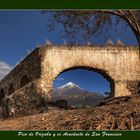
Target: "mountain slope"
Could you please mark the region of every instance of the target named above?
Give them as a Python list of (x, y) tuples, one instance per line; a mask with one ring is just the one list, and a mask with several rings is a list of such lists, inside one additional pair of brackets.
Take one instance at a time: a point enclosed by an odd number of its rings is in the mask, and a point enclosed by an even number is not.
[(97, 93), (93, 93), (85, 90), (81, 88), (77, 85), (71, 82), (70, 82), (66, 84), (61, 87), (57, 88), (53, 90), (52, 99), (53, 100), (58, 100), (63, 99), (67, 100), (69, 105), (76, 106), (95, 106), (99, 104), (104, 98), (104, 97), (106, 97), (101, 94)]

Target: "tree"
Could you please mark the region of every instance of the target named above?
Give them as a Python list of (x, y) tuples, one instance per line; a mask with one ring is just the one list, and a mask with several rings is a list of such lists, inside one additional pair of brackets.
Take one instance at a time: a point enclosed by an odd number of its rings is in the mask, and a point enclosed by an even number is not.
[[(130, 26), (130, 27), (135, 35), (138, 42), (140, 48), (140, 15), (139, 17), (140, 11), (138, 10), (81, 10), (79, 11), (52, 11), (52, 15), (53, 14), (52, 18), (48, 24), (48, 28), (51, 30), (53, 30), (55, 26), (55, 23), (60, 23), (64, 28), (64, 33), (63, 37), (68, 38), (69, 42), (68, 41), (69, 44), (76, 43), (76, 37), (80, 36), (86, 41), (88, 41), (89, 38), (94, 35), (99, 36), (102, 34), (104, 28), (106, 27), (106, 31), (108, 26), (109, 28), (113, 21), (112, 20), (112, 15), (115, 15), (117, 19), (117, 21), (116, 26), (120, 21), (124, 21), (126, 22), (126, 26)], [(48, 13), (45, 11), (43, 11), (43, 13)], [(75, 43), (74, 41), (73, 39), (75, 39)]]
[(100, 12), (107, 13), (118, 16), (119, 18), (125, 20), (128, 24), (134, 33), (138, 42), (140, 48), (140, 18), (139, 14), (140, 16), (140, 11), (138, 10), (118, 10), (114, 11), (102, 11)]

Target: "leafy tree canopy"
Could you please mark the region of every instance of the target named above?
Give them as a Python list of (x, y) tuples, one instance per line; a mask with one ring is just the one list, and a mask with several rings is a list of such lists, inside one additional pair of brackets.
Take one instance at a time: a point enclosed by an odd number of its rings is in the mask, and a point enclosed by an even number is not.
[[(120, 22), (124, 22), (126, 27), (130, 27), (135, 35), (139, 45), (140, 47), (140, 15), (139, 17), (140, 11), (138, 10), (81, 10), (69, 11), (65, 10), (67, 11), (51, 11), (52, 15), (48, 24), (47, 25), (48, 28), (51, 32), (54, 28), (55, 30), (55, 23), (57, 23), (61, 24), (64, 28), (64, 34), (62, 34), (62, 38), (63, 36), (67, 41), (68, 44), (76, 44), (79, 36), (81, 38), (86, 42), (84, 43), (90, 42), (90, 41), (93, 36), (95, 37), (99, 37), (103, 36), (105, 40), (109, 38), (108, 36), (103, 33), (104, 32), (108, 31), (109, 28), (112, 27), (112, 23), (116, 27), (113, 29), (117, 29)], [(41, 13), (49, 13), (48, 11), (44, 11)], [(115, 23), (113, 19), (113, 18), (115, 15)]]

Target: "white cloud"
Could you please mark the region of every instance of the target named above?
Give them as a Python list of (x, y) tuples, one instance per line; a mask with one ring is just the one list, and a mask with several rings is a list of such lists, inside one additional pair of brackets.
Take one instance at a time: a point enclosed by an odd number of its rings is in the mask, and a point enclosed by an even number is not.
[(8, 64), (6, 62), (0, 61), (0, 80), (7, 74), (11, 71), (12, 67)]

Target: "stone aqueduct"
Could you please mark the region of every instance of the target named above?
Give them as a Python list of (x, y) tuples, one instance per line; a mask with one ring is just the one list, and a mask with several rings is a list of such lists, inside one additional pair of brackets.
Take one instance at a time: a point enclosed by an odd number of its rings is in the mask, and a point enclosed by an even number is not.
[(19, 64), (7, 75), (0, 82), (0, 99), (2, 100), (5, 98), (20, 96), (20, 94), (33, 94), (45, 96), (49, 99), (51, 92), (53, 82), (59, 74), (72, 69), (80, 68), (84, 68), (98, 72), (110, 81), (111, 87), (111, 96), (123, 96), (131, 94), (131, 89), (129, 89), (129, 84), (133, 83), (136, 81), (140, 81), (140, 70), (139, 51), (137, 47), (129, 47), (111, 46), (103, 47), (95, 46), (97, 47), (87, 46), (76, 46), (72, 47), (68, 46), (45, 46), (43, 47), (37, 48), (32, 52)]

